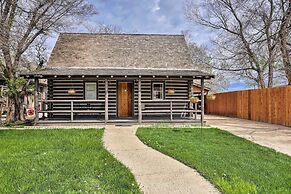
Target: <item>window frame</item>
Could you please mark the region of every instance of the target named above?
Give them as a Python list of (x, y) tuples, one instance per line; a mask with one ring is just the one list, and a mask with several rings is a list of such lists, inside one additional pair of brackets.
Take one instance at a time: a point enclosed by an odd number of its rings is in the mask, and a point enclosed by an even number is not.
[[(164, 82), (160, 81), (161, 82), (158, 81), (154, 81), (156, 82), (152, 82), (152, 96), (151, 94), (152, 100), (164, 100), (165, 98), (165, 86)], [(162, 85), (161, 94), (162, 97), (158, 99), (156, 97), (155, 99), (154, 90), (154, 85), (156, 84), (161, 84)]]
[[(98, 100), (98, 87), (97, 82), (87, 81), (85, 82), (84, 83), (84, 100)], [(94, 84), (95, 86), (95, 97), (97, 98), (93, 99), (86, 99), (86, 95), (87, 97), (86, 92), (87, 94), (86, 85), (88, 84)]]

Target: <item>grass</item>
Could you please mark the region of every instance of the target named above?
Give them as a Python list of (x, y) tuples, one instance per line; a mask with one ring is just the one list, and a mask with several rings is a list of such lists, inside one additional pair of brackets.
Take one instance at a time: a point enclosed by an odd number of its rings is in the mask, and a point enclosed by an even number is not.
[(45, 130), (14, 130), (0, 131), (0, 193), (140, 193), (139, 187), (130, 171), (114, 158), (110, 153), (105, 150), (101, 139), (104, 131), (103, 129), (47, 129)]
[(216, 128), (211, 128), (203, 129), (202, 135), (199, 128), (139, 128), (136, 135), (146, 144), (163, 153), (172, 157), (197, 170), (202, 175), (216, 186), (222, 193), (234, 193), (238, 194), (243, 193), (287, 193), (291, 193), (291, 157), (274, 151), (274, 150), (261, 146), (233, 135), (228, 132), (220, 130)]

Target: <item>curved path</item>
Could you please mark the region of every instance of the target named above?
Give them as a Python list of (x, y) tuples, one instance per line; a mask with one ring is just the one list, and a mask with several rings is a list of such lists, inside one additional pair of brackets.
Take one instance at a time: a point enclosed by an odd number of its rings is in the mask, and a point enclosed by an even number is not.
[(120, 161), (131, 170), (144, 193), (184, 193), (182, 194), (191, 193), (199, 194), (202, 193), (219, 193), (216, 188), (193, 169), (181, 163), (176, 160), (161, 153), (145, 145), (137, 138), (135, 134), (137, 126), (119, 126), (109, 125), (105, 127), (105, 133), (103, 139), (106, 148)]

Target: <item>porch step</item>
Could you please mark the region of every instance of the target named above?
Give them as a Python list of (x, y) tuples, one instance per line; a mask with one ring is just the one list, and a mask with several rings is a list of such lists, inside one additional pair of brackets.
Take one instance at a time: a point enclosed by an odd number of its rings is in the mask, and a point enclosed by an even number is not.
[(133, 126), (133, 124), (131, 123), (117, 123), (119, 124), (115, 124), (115, 126), (122, 126), (120, 127), (125, 126)]

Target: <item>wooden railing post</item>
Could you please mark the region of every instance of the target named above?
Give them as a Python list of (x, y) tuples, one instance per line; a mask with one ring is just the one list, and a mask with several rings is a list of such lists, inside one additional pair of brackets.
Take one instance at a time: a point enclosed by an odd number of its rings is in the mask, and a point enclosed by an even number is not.
[(197, 118), (197, 111), (198, 107), (196, 102), (194, 105), (195, 109), (195, 121)]
[(172, 121), (173, 120), (173, 116), (172, 111), (173, 113), (173, 108), (172, 99), (170, 102), (170, 120)]
[(37, 78), (35, 78), (35, 85), (34, 100), (35, 116), (34, 124), (35, 123), (36, 125), (39, 121), (39, 79)]
[(105, 123), (109, 122), (108, 121), (108, 79), (105, 79)]
[[(189, 103), (189, 110), (193, 110), (193, 104), (190, 100)], [(189, 118), (192, 119), (193, 119), (193, 112), (189, 112)]]
[(75, 120), (74, 119), (73, 116), (74, 118), (74, 110), (73, 105), (74, 107), (73, 101), (71, 101), (71, 121)]
[(138, 82), (138, 123), (141, 124), (142, 122), (142, 111), (141, 96), (141, 80), (139, 77)]

